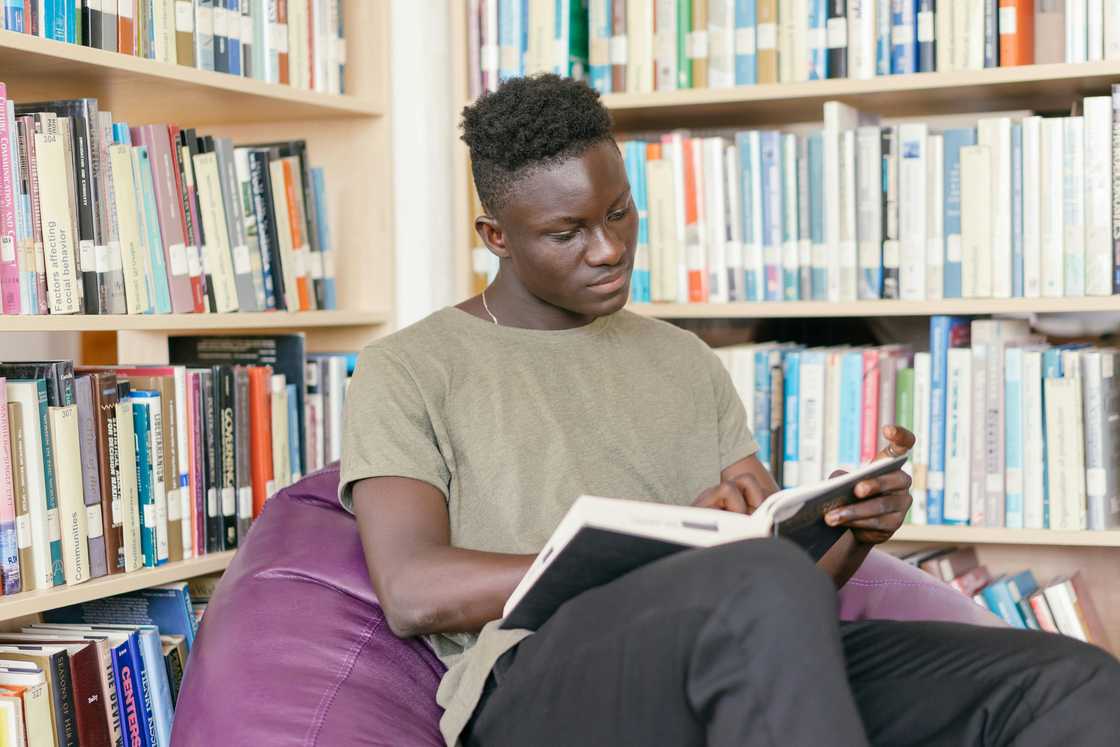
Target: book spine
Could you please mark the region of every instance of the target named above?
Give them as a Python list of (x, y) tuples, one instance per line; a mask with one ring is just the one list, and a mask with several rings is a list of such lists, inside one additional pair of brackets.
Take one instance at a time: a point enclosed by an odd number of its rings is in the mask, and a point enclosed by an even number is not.
[(76, 585), (89, 580), (88, 528), (83, 493), (77, 405), (49, 408), (49, 414), (55, 472), (65, 584)]
[[(757, 23), (756, 4), (755, 0), (735, 0), (735, 86), (750, 85), (758, 82), (757, 57), (757, 42), (756, 29)], [(824, 0), (817, 0), (819, 4)]]
[(781, 146), (780, 133), (767, 131), (760, 134), (760, 153), (762, 250), (764, 274), (761, 279), (763, 289), (761, 298), (768, 301), (776, 301), (782, 299), (781, 222)]
[(16, 593), (22, 590), (22, 582), (19, 563), (20, 557), (17, 527), (17, 509), (16, 478), (13, 468), (15, 460), (15, 435), (9, 422), (9, 409), (5, 379), (0, 376), (0, 560), (2, 571), (3, 594), (7, 595)]
[(1064, 293), (1065, 297), (1084, 296), (1086, 288), (1085, 275), (1086, 260), (1085, 241), (1085, 169), (1084, 146), (1084, 121), (1082, 117), (1069, 117), (1064, 119), (1063, 215), (1064, 235)]
[(938, 41), (936, 37), (936, 14), (943, 10), (935, 0), (919, 0), (916, 16), (917, 48), (917, 72), (935, 72), (937, 68), (937, 49)]
[(1034, 46), (1035, 0), (999, 0), (998, 19), (999, 43), (999, 66), (1010, 66), (1034, 64)]
[(1112, 253), (1112, 292), (1120, 295), (1120, 198), (1120, 163), (1120, 85), (1114, 84), (1110, 89), (1111, 109), (1111, 186), (1113, 197), (1111, 205)]
[(810, 190), (811, 192), (810, 138), (798, 136), (796, 157), (797, 175), (797, 188), (796, 205), (798, 225), (798, 251), (799, 299), (804, 300), (811, 300), (812, 293), (813, 240)]
[(629, 56), (627, 26), (627, 8), (628, 0), (611, 0), (611, 35), (609, 45), (609, 54), (611, 69), (611, 91), (622, 93), (626, 91), (627, 71), (627, 61)]
[(253, 519), (253, 499), (251, 469), (251, 445), (252, 431), (250, 419), (249, 373), (244, 367), (237, 367), (234, 372), (235, 398), (235, 424), (236, 458), (235, 467), (237, 490), (237, 502), (235, 522), (238, 545), (244, 542)]
[(991, 296), (991, 219), (991, 159), (987, 145), (961, 147), (961, 193), (961, 297), (967, 298)]
[(891, 126), (881, 128), (882, 178), (882, 238), (883, 288), (882, 297), (886, 299), (898, 299), (900, 291), (899, 265), (901, 252), (899, 226), (899, 151), (898, 128)]
[(930, 374), (929, 459), (927, 508), (928, 524), (943, 524), (946, 440), (945, 436), (947, 395), (948, 353), (952, 328), (960, 321), (952, 317), (936, 316), (931, 319), (930, 344)]
[(785, 300), (799, 300), (800, 294), (798, 214), (797, 151), (797, 136), (793, 134), (782, 134), (780, 144), (780, 200), (781, 222), (781, 297)]
[(874, 459), (878, 447), (879, 395), (882, 374), (879, 364), (879, 351), (873, 348), (863, 350), (862, 385), (862, 407), (861, 411), (859, 463), (867, 463)]
[(1024, 399), (1023, 361), (1025, 352), (1019, 347), (1010, 347), (1005, 350), (1004, 423), (1004, 440), (1006, 501), (1005, 524), (1007, 528), (1025, 528), (1024, 460), (1024, 414), (1022, 410)]
[(589, 84), (602, 95), (612, 92), (612, 72), (610, 62), (611, 17), (611, 0), (589, 0), (589, 24), (590, 32), (589, 55), (590, 62), (589, 71)]
[(302, 436), (302, 419), (299, 415), (299, 408), (300, 396), (295, 384), (287, 384), (286, 390), (287, 394), (287, 415), (289, 455), (288, 460), (290, 465), (290, 482), (297, 482), (302, 476), (301, 464), (302, 454), (301, 444)]
[(13, 145), (19, 134), (10, 131), (8, 113), (9, 106), (5, 86), (0, 82), (0, 311), (4, 314), (21, 314), (20, 270), (16, 252), (16, 215), (15, 192), (17, 186), (13, 181)]
[(859, 128), (857, 132), (857, 231), (859, 246), (859, 279), (857, 293), (859, 299), (879, 299), (882, 295), (882, 175), (881, 132), (877, 126)]
[(783, 361), (784, 369), (783, 382), (784, 388), (783, 447), (782, 475), (783, 487), (788, 488), (796, 487), (800, 484), (799, 459), (800, 434), (799, 430), (800, 418), (799, 410), (801, 373), (801, 354), (795, 351), (785, 356)]
[(947, 356), (945, 449), (944, 470), (944, 493), (940, 524), (968, 525), (970, 517), (970, 467), (972, 418), (971, 395), (972, 353), (966, 348), (950, 348)]
[(962, 180), (961, 165), (961, 148), (974, 144), (975, 139), (973, 130), (959, 129), (946, 131), (944, 135), (944, 234), (946, 245), (946, 259), (944, 269), (944, 298), (962, 298), (961, 274), (962, 270), (961, 261), (962, 254), (961, 241)]
[(927, 524), (928, 486), (932, 434), (930, 427), (930, 414), (932, 401), (931, 390), (931, 353), (921, 352), (914, 356), (914, 432), (917, 440), (911, 461), (913, 503), (909, 516), (909, 522), (917, 524)]
[(231, 366), (222, 366), (214, 386), (218, 389), (218, 436), (220, 443), (221, 512), (224, 550), (237, 548), (236, 516), (237, 512), (236, 443), (236, 406), (234, 372)]
[(926, 249), (927, 266), (926, 271), (926, 298), (930, 300), (938, 300), (944, 297), (944, 266), (946, 258), (943, 234), (944, 224), (944, 137), (940, 134), (929, 136), (927, 140), (928, 153), (927, 216), (928, 243)]
[(859, 350), (843, 354), (841, 361), (840, 405), (837, 432), (839, 442), (838, 457), (840, 468), (849, 471), (858, 467), (860, 461), (863, 401), (862, 403), (863, 385), (863, 354)]
[(1084, 156), (1085, 272), (1085, 294), (1091, 296), (1111, 296), (1113, 271), (1112, 220), (1113, 199), (1112, 190), (1112, 114), (1110, 97), (1088, 97), (1083, 100), (1084, 114)]
[(76, 238), (68, 205), (65, 151), (56, 118), (44, 118), (42, 132), (34, 133), (47, 279), (48, 307), (51, 314), (79, 313), (83, 310), (81, 288), (77, 282), (77, 267)]
[(1011, 265), (1012, 279), (1010, 292), (1012, 297), (1021, 298), (1025, 293), (1023, 231), (1023, 155), (1022, 142), (1023, 128), (1021, 123), (1013, 123), (1011, 130), (1011, 147), (1010, 151), (1011, 161), (1010, 189), (1011, 205), (1010, 213), (1011, 251)]
[(918, 72), (917, 10), (920, 0), (890, 0), (892, 11), (892, 61), (891, 66), (893, 74), (908, 74)]
[(838, 200), (838, 239), (839, 255), (835, 266), (829, 268), (836, 270), (837, 297), (843, 301), (855, 301), (857, 297), (858, 253), (858, 206), (855, 131), (850, 128), (841, 132), (839, 145), (838, 172), (840, 188)]
[(771, 463), (770, 440), (770, 425), (771, 421), (770, 408), (771, 399), (770, 384), (769, 351), (764, 349), (755, 352), (754, 379), (754, 421), (752, 430), (759, 447), (758, 458), (765, 467)]
[(133, 397), (132, 404), (134, 423), (138, 498), (140, 518), (140, 535), (144, 566), (152, 568), (158, 566), (158, 542), (157, 513), (154, 482), (155, 474), (152, 458), (152, 426), (151, 422), (153, 403)]
[(154, 290), (153, 299), (156, 313), (171, 313), (173, 308), (169, 282), (170, 277), (158, 217), (158, 210), (156, 204), (155, 184), (151, 164), (151, 154), (147, 146), (133, 146), (133, 163), (134, 177), (138, 190), (139, 210), (141, 226), (147, 246), (147, 256), (150, 269), (150, 279)]
[(799, 379), (798, 386), (798, 417), (796, 427), (799, 436), (798, 453), (798, 482), (807, 484), (821, 480), (824, 476), (823, 448), (824, 432), (825, 366), (824, 354), (818, 351), (803, 351), (798, 356)]
[(78, 430), (80, 453), (80, 468), (87, 522), (89, 570), (90, 577), (94, 578), (106, 575), (108, 571), (101, 507), (102, 486), (101, 465), (99, 460), (97, 422), (95, 415), (96, 402), (95, 381), (91, 374), (77, 379)]
[(926, 283), (927, 206), (928, 170), (929, 166), (927, 153), (928, 129), (926, 123), (901, 125), (899, 129), (900, 165), (899, 169), (900, 189), (899, 227), (900, 235), (900, 297), (904, 300), (924, 300)]
[(827, 74), (829, 78), (848, 78), (848, 49), (847, 0), (827, 0), (828, 4), (826, 25), (827, 43)]
[(814, 300), (828, 300), (827, 254), (824, 227), (823, 144), (822, 133), (815, 133), (808, 137), (808, 193), (809, 215), (810, 261), (810, 297)]
[(1041, 292), (1043, 297), (1060, 297), (1064, 296), (1065, 241), (1064, 212), (1064, 155), (1064, 120), (1060, 118), (1043, 118), (1041, 125), (1041, 183), (1042, 187), (1041, 206)]
[(706, 246), (706, 271), (707, 301), (713, 303), (726, 303), (729, 299), (728, 264), (726, 253), (727, 246), (726, 207), (726, 196), (724, 190), (724, 152), (725, 144), (722, 138), (705, 138), (701, 143), (701, 157), (703, 164), (704, 242)]
[(1030, 529), (1045, 529), (1044, 510), (1046, 483), (1045, 465), (1046, 455), (1044, 413), (1042, 391), (1042, 351), (1028, 349), (1023, 352), (1020, 380), (1021, 401), (1020, 410), (1022, 417), (1021, 430), (1022, 434), (1023, 500), (1023, 527)]
[(998, 29), (998, 0), (982, 0), (983, 6), (983, 68), (999, 67), (999, 53), (1000, 49)]

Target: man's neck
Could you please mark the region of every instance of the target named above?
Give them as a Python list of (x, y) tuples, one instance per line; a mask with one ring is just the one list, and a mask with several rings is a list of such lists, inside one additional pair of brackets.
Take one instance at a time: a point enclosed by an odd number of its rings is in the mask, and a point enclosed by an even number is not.
[(574, 313), (544, 301), (531, 293), (509, 271), (499, 271), (494, 281), (485, 291), (485, 305), (480, 295), (458, 304), (458, 308), (487, 321), (495, 321), (501, 326), (541, 330), (559, 330), (576, 328), (592, 323), (594, 317)]

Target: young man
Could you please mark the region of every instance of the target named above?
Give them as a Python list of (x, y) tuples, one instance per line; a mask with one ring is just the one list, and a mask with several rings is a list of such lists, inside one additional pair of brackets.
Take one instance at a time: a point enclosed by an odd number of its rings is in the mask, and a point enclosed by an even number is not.
[[(464, 111), (463, 128), (485, 214), (475, 221), (479, 236), (500, 260), (500, 272), (484, 293), (373, 344), (363, 352), (349, 395), (340, 497), (357, 516), (373, 584), (391, 627), (400, 636), (425, 635), (449, 667), (437, 698), (446, 711), (441, 726), (449, 745), (795, 745), (930, 744), (1105, 745), (1120, 735), (1120, 665), (1105, 652), (1060, 636), (946, 624), (886, 622), (838, 623), (835, 594), (871, 549), (899, 528), (910, 502), (908, 477), (900, 472), (857, 485), (861, 501), (827, 518), (852, 530), (816, 565), (787, 542), (761, 539), (677, 554), (574, 598), (534, 634), (497, 629), (504, 603), (575, 497), (586, 493), (750, 512), (778, 488), (759, 461), (741, 403), (725, 370), (704, 343), (688, 332), (624, 311), (635, 250), (637, 216), (608, 115), (591, 88), (552, 76), (511, 80)], [(911, 433), (888, 426), (889, 454), (902, 454), (914, 444)]]

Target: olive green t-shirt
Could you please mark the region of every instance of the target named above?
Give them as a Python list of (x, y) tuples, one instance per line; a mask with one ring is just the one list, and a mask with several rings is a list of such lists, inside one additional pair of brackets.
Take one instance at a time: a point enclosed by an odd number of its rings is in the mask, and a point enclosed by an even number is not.
[[(340, 501), (350, 509), (352, 483), (373, 476), (403, 476), (431, 484), (446, 496), (453, 546), (502, 553), (536, 554), (576, 498), (584, 493), (686, 505), (719, 480), (721, 469), (757, 451), (742, 404), (722, 364), (702, 340), (669, 324), (622, 311), (571, 330), (545, 331), (499, 326), (455, 308), (446, 308), (403, 330), (372, 343), (362, 353), (348, 392), (342, 451)], [(493, 663), (529, 632), (500, 630), (493, 621), (478, 635), (433, 635), (428, 640), (449, 668), (436, 698), (445, 711), (440, 727), (449, 745), (455, 745), (476, 704)]]

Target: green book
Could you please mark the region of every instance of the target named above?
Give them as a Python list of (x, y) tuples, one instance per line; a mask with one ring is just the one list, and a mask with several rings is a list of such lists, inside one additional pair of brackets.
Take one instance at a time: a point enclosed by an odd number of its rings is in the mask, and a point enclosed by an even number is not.
[(692, 0), (677, 0), (677, 64), (678, 74), (677, 89), (692, 89), (692, 82), (691, 60), (688, 55), (688, 41), (692, 28)]
[(567, 32), (567, 40), (563, 39), (563, 28), (557, 28), (555, 33), (561, 47), (567, 49), (567, 56), (564, 68), (556, 71), (559, 75), (579, 80), (587, 80), (589, 68), (589, 18), (587, 0), (557, 0), (561, 5), (560, 13), (564, 12), (563, 5), (567, 6), (568, 27)]
[[(913, 432), (914, 428), (915, 405), (914, 390), (915, 372), (913, 368), (905, 368), (898, 371), (896, 382), (896, 396), (895, 419), (896, 424)], [(906, 521), (910, 523), (912, 508), (907, 513)]]

